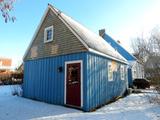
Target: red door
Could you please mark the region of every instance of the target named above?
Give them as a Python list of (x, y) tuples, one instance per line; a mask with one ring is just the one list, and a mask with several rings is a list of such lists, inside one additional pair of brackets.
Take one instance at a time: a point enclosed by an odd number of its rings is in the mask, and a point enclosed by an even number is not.
[(68, 65), (67, 63), (66, 79), (67, 77), (66, 82), (66, 104), (68, 105), (80, 107), (81, 105), (81, 63), (69, 63)]

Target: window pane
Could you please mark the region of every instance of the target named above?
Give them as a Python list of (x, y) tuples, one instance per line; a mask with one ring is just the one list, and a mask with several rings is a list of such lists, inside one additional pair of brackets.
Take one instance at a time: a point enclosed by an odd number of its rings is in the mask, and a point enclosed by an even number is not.
[(49, 42), (53, 40), (53, 28), (54, 30), (53, 26), (51, 26), (46, 28), (45, 27), (44, 34), (44, 42)]
[(50, 40), (52, 37), (52, 29), (48, 29), (50, 30), (47, 30), (47, 40)]
[(108, 62), (108, 81), (113, 81), (113, 76), (112, 63), (110, 62)]
[(121, 80), (124, 80), (125, 76), (124, 66), (122, 64), (121, 66)]

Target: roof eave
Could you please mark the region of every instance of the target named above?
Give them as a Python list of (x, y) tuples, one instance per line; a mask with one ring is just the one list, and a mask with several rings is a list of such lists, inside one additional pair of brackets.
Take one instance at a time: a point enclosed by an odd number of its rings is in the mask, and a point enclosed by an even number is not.
[(116, 61), (123, 63), (128, 65), (129, 64), (128, 62), (124, 57), (123, 59), (125, 60), (121, 60), (117, 58), (111, 56), (98, 51), (94, 50), (90, 48), (89, 47), (89, 51), (96, 54), (103, 56)]
[(74, 30), (68, 23), (67, 25), (67, 23), (60, 15), (60, 14), (57, 9), (55, 9), (52, 5), (48, 4), (47, 10), (46, 8), (44, 15), (42, 16), (44, 17), (42, 17), (40, 22), (35, 32), (29, 45), (26, 51), (25, 52), (24, 56), (23, 57), (23, 61), (27, 55), (28, 52), (34, 41), (36, 36), (37, 36), (39, 30), (43, 22), (46, 17), (49, 10), (52, 10), (63, 23), (68, 27), (71, 31), (80, 41), (88, 51), (93, 52), (95, 53), (106, 57), (120, 62), (125, 64), (129, 64), (128, 63), (127, 61), (124, 57), (125, 61), (119, 59), (106, 54), (100, 52), (92, 49), (88, 47), (88, 46), (81, 38)]

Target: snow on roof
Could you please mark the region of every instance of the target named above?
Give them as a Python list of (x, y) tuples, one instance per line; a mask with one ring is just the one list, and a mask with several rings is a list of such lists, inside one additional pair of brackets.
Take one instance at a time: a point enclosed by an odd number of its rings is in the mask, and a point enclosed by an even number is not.
[(114, 58), (117, 58), (119, 60), (126, 61), (125, 58), (124, 58), (113, 48), (106, 42), (103, 38), (89, 30), (85, 27), (76, 21), (71, 18), (52, 6), (53, 5), (49, 5), (53, 11), (57, 12), (57, 15), (62, 18), (64, 22), (68, 24), (71, 29), (76, 33), (87, 47), (91, 49), (95, 50), (99, 52), (110, 56)]

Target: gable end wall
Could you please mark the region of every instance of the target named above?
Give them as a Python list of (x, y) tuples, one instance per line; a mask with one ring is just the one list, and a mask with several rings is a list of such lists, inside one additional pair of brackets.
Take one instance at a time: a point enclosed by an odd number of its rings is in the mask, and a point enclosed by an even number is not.
[[(66, 54), (82, 52), (87, 50), (74, 34), (70, 31), (60, 19), (50, 10), (49, 10), (46, 17), (43, 22), (31, 46), (31, 48), (29, 48), (29, 50), (25, 58), (24, 57), (24, 61), (29, 60), (54, 56), (62, 55)], [(54, 28), (54, 32), (53, 41), (48, 43), (44, 43), (44, 29), (47, 27), (52, 26), (52, 24)]]

